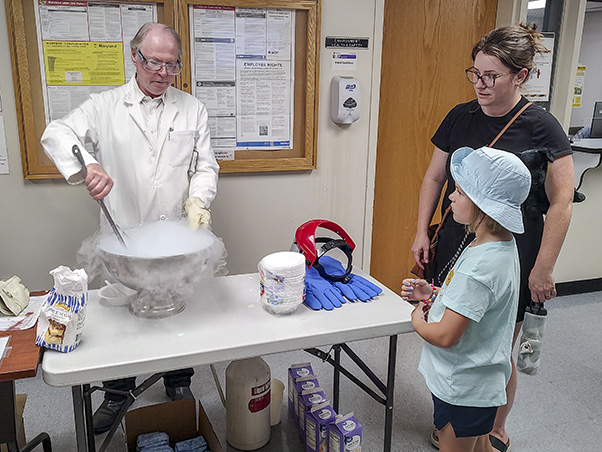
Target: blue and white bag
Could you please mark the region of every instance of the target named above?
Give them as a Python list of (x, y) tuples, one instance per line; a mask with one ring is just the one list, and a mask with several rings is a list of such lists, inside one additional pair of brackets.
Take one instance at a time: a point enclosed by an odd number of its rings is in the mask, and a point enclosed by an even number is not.
[(64, 266), (60, 266), (49, 272), (54, 277), (54, 286), (43, 303), (38, 324), (36, 339), (36, 345), (62, 352), (69, 352), (73, 350), (79, 345), (85, 320), (85, 311), (88, 295), (88, 278), (85, 270), (81, 269), (72, 270)]

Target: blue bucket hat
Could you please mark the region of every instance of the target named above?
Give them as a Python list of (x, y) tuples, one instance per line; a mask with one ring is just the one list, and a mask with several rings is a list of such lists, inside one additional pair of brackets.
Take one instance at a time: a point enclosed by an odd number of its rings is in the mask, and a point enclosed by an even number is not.
[(483, 147), (475, 150), (469, 147), (458, 148), (452, 155), (450, 168), (452, 176), (456, 183), (473, 202), (477, 207), (507, 230), (516, 233), (524, 233), (521, 209), (521, 205), (528, 196), (531, 186), (531, 174), (522, 161), (512, 153), (491, 148)]

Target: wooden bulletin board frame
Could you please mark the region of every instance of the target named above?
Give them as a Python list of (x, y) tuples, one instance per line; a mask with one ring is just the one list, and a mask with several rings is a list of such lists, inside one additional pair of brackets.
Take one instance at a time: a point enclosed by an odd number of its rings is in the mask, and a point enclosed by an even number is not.
[[(43, 99), (41, 75), (34, 10), (37, 0), (5, 0), (9, 41), (11, 48), (11, 58), (20, 143), (24, 178), (30, 180), (41, 179), (62, 178), (62, 176), (43, 151), (40, 141), (43, 132), (46, 126)], [(157, 5), (157, 20), (173, 27), (175, 6), (172, 0), (119, 0), (119, 3), (134, 2), (138, 3), (143, 2)]]
[[(236, 151), (234, 161), (219, 161), (222, 173), (288, 171), (310, 170), (316, 168), (317, 137), (320, 11), (321, 0), (154, 0), (145, 2), (157, 5), (157, 20), (171, 26), (181, 35), (185, 55), (185, 64), (181, 75), (175, 78), (175, 86), (191, 93), (191, 75), (190, 60), (186, 61), (190, 54), (189, 5), (204, 5), (237, 6), (292, 9), (296, 12), (293, 149), (270, 151)], [(34, 10), (36, 0), (5, 0), (19, 131), (24, 179), (49, 179), (62, 177), (56, 168), (44, 153), (39, 141), (46, 125), (43, 101), (42, 88)], [(140, 2), (145, 0), (119, 0), (119, 2)]]
[[(244, 172), (263, 172), (276, 171), (309, 170), (316, 168), (318, 99), (320, 0), (182, 0), (179, 4), (178, 14), (176, 18), (186, 57), (190, 54), (189, 5), (235, 6), (294, 9), (296, 14), (295, 33), (294, 113), (293, 138), (293, 149), (260, 151), (254, 150), (236, 151), (234, 160), (223, 160), (219, 162), (221, 173)], [(187, 60), (178, 81), (180, 89), (191, 92), (191, 66)]]

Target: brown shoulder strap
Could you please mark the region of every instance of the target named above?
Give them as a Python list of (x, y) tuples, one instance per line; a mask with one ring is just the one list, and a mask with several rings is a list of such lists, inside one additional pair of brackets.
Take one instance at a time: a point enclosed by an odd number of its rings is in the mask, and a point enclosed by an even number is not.
[(492, 147), (511, 125), (532, 103), (533, 102), (528, 102), (522, 107), (506, 125), (495, 138), (488, 146), (488, 147)]
[(435, 243), (437, 239), (438, 233), (442, 226), (446, 218), (451, 210), (451, 203), (445, 211), (441, 219), (441, 220), (436, 229), (431, 240), (431, 244)]

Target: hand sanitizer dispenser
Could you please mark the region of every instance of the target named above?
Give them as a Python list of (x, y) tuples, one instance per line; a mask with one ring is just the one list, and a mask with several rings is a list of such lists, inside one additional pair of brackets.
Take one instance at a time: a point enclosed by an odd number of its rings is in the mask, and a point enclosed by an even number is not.
[(358, 120), (360, 116), (361, 98), (361, 88), (358, 80), (352, 77), (338, 76), (333, 76), (331, 83), (331, 117), (332, 121), (338, 124), (350, 124)]

